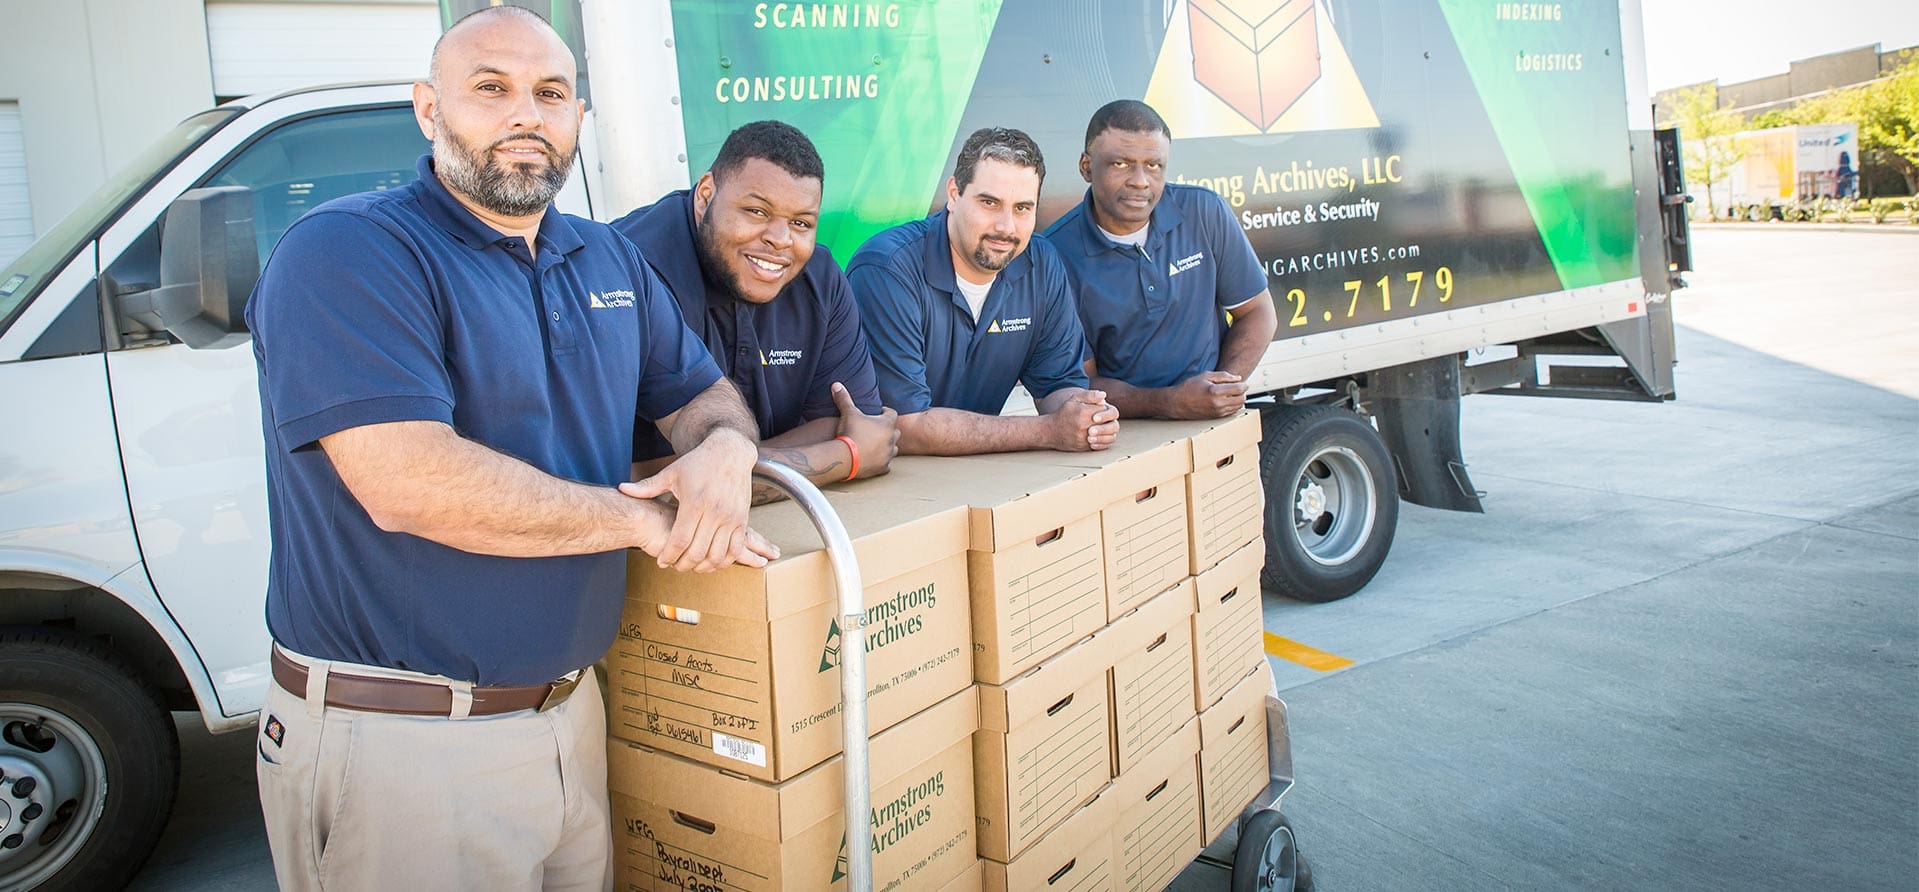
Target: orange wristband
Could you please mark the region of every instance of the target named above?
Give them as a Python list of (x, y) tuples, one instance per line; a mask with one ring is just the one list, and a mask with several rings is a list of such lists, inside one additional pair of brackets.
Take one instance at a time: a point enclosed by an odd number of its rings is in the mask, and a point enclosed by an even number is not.
[(858, 447), (850, 437), (842, 435), (834, 439), (845, 443), (849, 451), (851, 459), (851, 467), (845, 481), (852, 481), (857, 477), (860, 466), (860, 459)]

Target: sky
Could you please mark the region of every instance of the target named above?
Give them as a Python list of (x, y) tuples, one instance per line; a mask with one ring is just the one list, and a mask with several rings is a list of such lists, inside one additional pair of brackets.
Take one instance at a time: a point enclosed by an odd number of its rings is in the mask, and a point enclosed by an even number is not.
[(1723, 83), (1734, 83), (1787, 72), (1791, 61), (1877, 43), (1885, 51), (1919, 44), (1919, 0), (1641, 0), (1646, 34), (1648, 85), (1654, 91), (1716, 79)]

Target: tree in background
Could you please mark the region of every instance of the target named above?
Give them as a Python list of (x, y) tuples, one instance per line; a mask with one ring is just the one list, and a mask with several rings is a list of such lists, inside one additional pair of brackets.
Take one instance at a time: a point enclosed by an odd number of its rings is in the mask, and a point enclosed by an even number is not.
[(1712, 196), (1712, 184), (1726, 178), (1734, 165), (1742, 159), (1744, 152), (1732, 139), (1733, 134), (1746, 128), (1742, 117), (1718, 108), (1717, 90), (1713, 84), (1703, 84), (1679, 93), (1667, 123), (1678, 128), (1685, 155), (1684, 173), (1689, 183), (1705, 185), (1709, 215), (1714, 220), (1718, 219)]

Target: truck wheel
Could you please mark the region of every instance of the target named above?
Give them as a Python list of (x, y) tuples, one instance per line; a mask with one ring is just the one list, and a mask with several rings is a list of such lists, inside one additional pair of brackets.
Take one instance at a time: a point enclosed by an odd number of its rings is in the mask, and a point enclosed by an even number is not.
[(176, 731), (155, 690), (108, 648), (96, 641), (49, 629), (0, 629), (0, 889), (87, 890), (121, 888), (148, 857), (167, 821), (178, 784), (179, 746)]
[(1335, 405), (1269, 409), (1262, 417), (1261, 474), (1267, 494), (1265, 513), (1266, 562), (1262, 574), (1263, 586), (1289, 597), (1312, 602), (1329, 602), (1353, 594), (1371, 580), (1385, 560), (1394, 535), (1399, 505), (1390, 456), (1373, 426), (1360, 415)]

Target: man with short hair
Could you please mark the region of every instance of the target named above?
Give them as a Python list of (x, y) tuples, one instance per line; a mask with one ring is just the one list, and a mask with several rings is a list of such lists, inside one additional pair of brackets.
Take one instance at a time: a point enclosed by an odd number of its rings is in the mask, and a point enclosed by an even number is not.
[(1097, 110), (1089, 122), (1079, 172), (1090, 185), (1084, 201), (1052, 224), (1041, 238), (1055, 246), (1076, 280), (1078, 311), (1093, 355), (1086, 367), (1092, 386), (1103, 390), (1124, 417), (1208, 418), (1229, 416), (1244, 408), (1247, 382), (1276, 331), (1277, 317), (1262, 266), (1224, 200), (1210, 190), (1164, 182), (1171, 132), (1159, 114), (1142, 102), (1120, 99)]
[[(901, 452), (954, 455), (1048, 448), (1064, 451), (1102, 450), (1117, 437), (1117, 412), (1099, 391), (1086, 388), (1084, 340), (1072, 303), (1068, 273), (1049, 244), (1031, 239), (1045, 164), (1038, 147), (1023, 131), (983, 127), (964, 141), (947, 187), (946, 209), (875, 235), (855, 253), (848, 272), (866, 327), (883, 403), (898, 411)], [(1009, 417), (998, 415), (1016, 382), (1023, 383), (1036, 402), (1037, 417)]]
[[(582, 116), (572, 53), (539, 16), (511, 6), (486, 9), (456, 22), (436, 44), (428, 82), (414, 85), (415, 119), (434, 144), (413, 185), (329, 201), (293, 224), (263, 271), (247, 311), (260, 378), (272, 544), (266, 612), (275, 647), (258, 731), (257, 780), (277, 878), (281, 889), (610, 889), (612, 871), (603, 709), (591, 666), (612, 644), (623, 602), (627, 548), (640, 548), (671, 567), (705, 571), (736, 562), (760, 566), (778, 551), (745, 527), (754, 454), (752, 418), (630, 244), (606, 226), (559, 214), (549, 204), (569, 172)], [(628, 484), (635, 407), (689, 454), (656, 478)], [(678, 513), (652, 499), (671, 491)]]
[[(671, 289), (687, 322), (740, 391), (759, 425), (761, 455), (795, 468), (819, 484), (883, 474), (896, 451), (897, 434), (893, 410), (882, 408), (856, 304), (844, 275), (828, 250), (816, 244), (825, 169), (811, 141), (797, 129), (779, 121), (759, 121), (739, 127), (727, 137), (711, 167), (690, 190), (677, 191), (612, 223), (639, 248), (644, 259)], [(671, 445), (644, 425), (636, 434), (637, 461), (672, 455)], [(755, 498), (775, 498), (777, 490), (763, 486)]]

